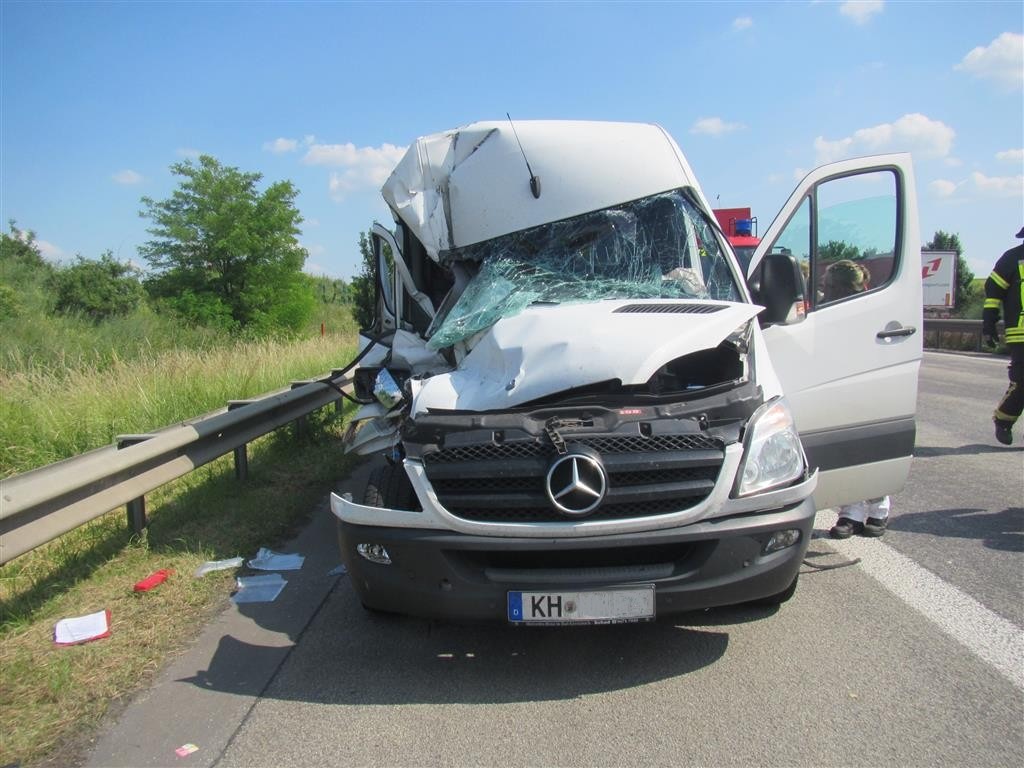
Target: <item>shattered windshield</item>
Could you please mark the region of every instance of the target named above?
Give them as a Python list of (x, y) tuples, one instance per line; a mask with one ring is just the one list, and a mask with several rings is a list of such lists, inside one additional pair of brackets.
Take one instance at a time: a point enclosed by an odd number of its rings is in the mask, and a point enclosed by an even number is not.
[(429, 348), (440, 349), (462, 341), (496, 323), (500, 318), (514, 316), (533, 303), (581, 303), (607, 299), (676, 298), (739, 301), (741, 296), (731, 270), (706, 219), (680, 189), (507, 235), (446, 253), (447, 260), (479, 264), (479, 269), (460, 296), (447, 299), (428, 330)]

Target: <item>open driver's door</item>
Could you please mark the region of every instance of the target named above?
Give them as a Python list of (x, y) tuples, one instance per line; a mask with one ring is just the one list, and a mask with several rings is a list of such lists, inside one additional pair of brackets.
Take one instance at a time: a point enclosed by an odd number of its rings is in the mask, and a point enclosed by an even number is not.
[(917, 380), (922, 351), (922, 291), (918, 216), (912, 164), (908, 153), (847, 160), (818, 168), (804, 178), (764, 236), (751, 261), (748, 273), (753, 275), (766, 253), (789, 253), (797, 259), (806, 282), (806, 316), (793, 312), (792, 323), (766, 326), (764, 336), (773, 365), (792, 409), (811, 466), (821, 470), (814, 500), (819, 509), (899, 492), (908, 476), (914, 444)]

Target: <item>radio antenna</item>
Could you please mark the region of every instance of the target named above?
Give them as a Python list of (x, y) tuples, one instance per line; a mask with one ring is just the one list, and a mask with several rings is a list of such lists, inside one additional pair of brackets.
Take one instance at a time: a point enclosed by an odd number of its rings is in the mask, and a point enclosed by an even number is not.
[(509, 121), (525, 162), (528, 171), (530, 175), (530, 188), (535, 199), (539, 199), (541, 192), (541, 183), (539, 177), (534, 174), (531, 168), (511, 117), (507, 111), (506, 115)]

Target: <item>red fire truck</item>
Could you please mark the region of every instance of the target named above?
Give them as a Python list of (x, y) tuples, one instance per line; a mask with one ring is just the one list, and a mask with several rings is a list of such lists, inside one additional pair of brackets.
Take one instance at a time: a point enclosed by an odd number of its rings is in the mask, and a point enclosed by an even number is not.
[(756, 247), (760, 243), (760, 239), (757, 235), (757, 218), (751, 216), (751, 210), (748, 206), (740, 208), (728, 208), (714, 209), (713, 213), (731, 245), (743, 270), (745, 271)]

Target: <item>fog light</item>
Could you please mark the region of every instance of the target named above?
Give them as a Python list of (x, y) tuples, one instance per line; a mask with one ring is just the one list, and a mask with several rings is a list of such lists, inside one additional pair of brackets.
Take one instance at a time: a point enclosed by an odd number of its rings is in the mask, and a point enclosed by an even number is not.
[(801, 533), (799, 529), (786, 529), (772, 534), (764, 548), (764, 553), (766, 554), (781, 550), (796, 544), (801, 539)]
[(361, 543), (356, 546), (357, 553), (368, 561), (380, 564), (389, 565), (392, 561), (387, 551), (384, 546), (377, 544), (365, 543)]

